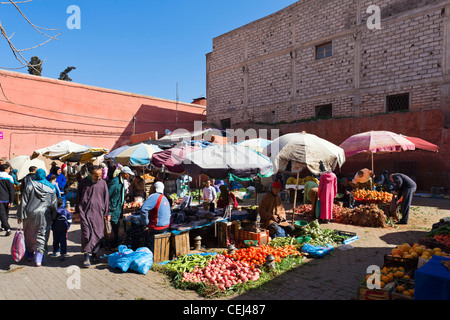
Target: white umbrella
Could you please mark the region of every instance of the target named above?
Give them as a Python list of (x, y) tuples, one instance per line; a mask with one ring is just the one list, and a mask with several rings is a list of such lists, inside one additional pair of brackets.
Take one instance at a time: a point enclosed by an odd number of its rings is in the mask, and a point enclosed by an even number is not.
[(306, 168), (312, 173), (316, 175), (320, 175), (320, 161), (322, 161), (327, 169), (335, 169), (337, 165), (342, 166), (345, 161), (345, 153), (343, 149), (326, 140), (312, 134), (303, 132), (299, 133), (293, 133), (284, 135), (274, 140), (270, 145), (266, 147), (264, 151), (266, 155), (270, 155), (274, 165), (274, 173), (280, 170), (285, 171), (290, 162), (291, 166), (290, 172), (297, 173), (297, 181), (294, 200), (294, 209), (296, 205), (297, 192), (299, 176), (300, 171)]
[(29, 167), (34, 166), (38, 168), (39, 169), (40, 168), (44, 170), (45, 170), (47, 174), (48, 172), (46, 165), (44, 161), (38, 158), (32, 159), (31, 160), (29, 156), (19, 156), (12, 159), (8, 160), (8, 162), (11, 166), (13, 169), (17, 169), (18, 170), (17, 175), (17, 180), (20, 180), (24, 178), (29, 172)]
[(300, 133), (292, 133), (284, 135), (276, 139), (264, 149), (264, 153), (271, 158), (274, 164), (274, 173), (280, 170), (285, 171), (288, 164), (291, 162), (291, 168), (290, 172), (298, 173), (306, 168), (312, 173), (316, 175), (320, 175), (319, 165), (322, 160), (326, 168), (334, 170), (338, 164), (341, 168), (345, 161), (345, 153), (343, 149), (332, 143), (315, 135), (302, 132)]

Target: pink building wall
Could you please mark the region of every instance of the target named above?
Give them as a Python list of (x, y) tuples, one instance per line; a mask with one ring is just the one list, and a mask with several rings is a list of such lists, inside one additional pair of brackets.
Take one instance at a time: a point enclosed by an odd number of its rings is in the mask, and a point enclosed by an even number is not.
[[(152, 131), (157, 131), (159, 137), (165, 136), (165, 129), (174, 130), (178, 128), (184, 128), (188, 130), (193, 130), (195, 121), (206, 121), (206, 111), (205, 106), (168, 100), (136, 94), (91, 86), (25, 74), (0, 70), (0, 130), (3, 134), (3, 139), (0, 139), (0, 158), (12, 158), (18, 155), (31, 155), (34, 150), (48, 146), (63, 140), (70, 140), (76, 143), (106, 148), (110, 150), (128, 143), (133, 132), (137, 134)], [(137, 117), (133, 123), (133, 116)]]

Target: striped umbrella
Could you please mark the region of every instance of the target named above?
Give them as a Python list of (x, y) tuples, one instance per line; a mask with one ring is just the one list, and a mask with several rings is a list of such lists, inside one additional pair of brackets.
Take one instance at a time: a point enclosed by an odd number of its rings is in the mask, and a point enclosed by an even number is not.
[(153, 153), (163, 151), (158, 146), (141, 143), (134, 146), (130, 146), (130, 147), (115, 155), (115, 163), (119, 163), (124, 165), (141, 166), (147, 165), (150, 163)]

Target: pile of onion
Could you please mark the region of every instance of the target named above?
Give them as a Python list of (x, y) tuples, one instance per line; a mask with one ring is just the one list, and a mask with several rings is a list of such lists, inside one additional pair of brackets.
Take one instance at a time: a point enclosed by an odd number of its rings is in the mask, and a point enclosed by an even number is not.
[(216, 258), (208, 262), (207, 266), (203, 268), (194, 267), (194, 268), (191, 272), (183, 274), (182, 282), (189, 282), (198, 283), (202, 282), (208, 285), (212, 285), (217, 287), (223, 291), (239, 283), (244, 283), (248, 281), (258, 281), (261, 271), (259, 268), (251, 268), (247, 262), (235, 261), (219, 253)]

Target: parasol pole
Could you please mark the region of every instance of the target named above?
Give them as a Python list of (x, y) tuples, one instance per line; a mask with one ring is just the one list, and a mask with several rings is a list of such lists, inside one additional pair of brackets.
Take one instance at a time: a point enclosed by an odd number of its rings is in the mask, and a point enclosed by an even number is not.
[[(374, 176), (374, 165), (373, 152), (371, 152), (371, 156), (372, 168), (372, 173)], [(373, 176), (372, 178), (371, 176), (371, 190), (373, 190), (374, 186)]]
[(144, 187), (144, 202), (147, 198), (146, 186), (145, 175), (145, 170), (143, 165), (142, 168), (143, 173)]
[(299, 172), (297, 172), (297, 176), (296, 183), (294, 199), (294, 204), (292, 212), (292, 223), (294, 223), (294, 217), (296, 205), (297, 199), (297, 193), (299, 177)]

